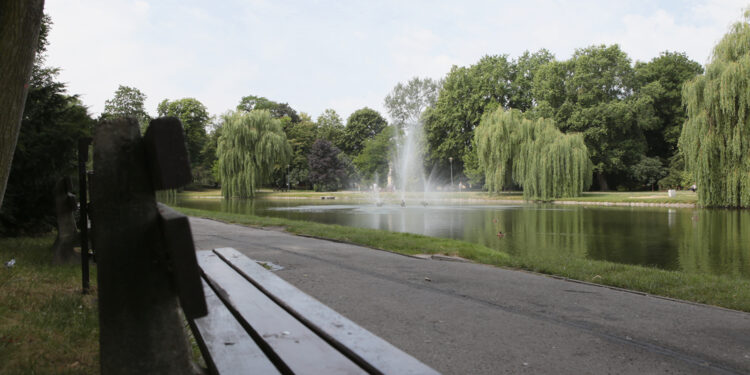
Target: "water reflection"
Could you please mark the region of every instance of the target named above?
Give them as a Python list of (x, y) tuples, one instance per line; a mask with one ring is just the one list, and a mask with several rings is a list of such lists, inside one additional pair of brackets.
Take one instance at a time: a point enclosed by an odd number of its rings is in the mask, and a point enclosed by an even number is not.
[[(182, 206), (235, 213), (245, 213), (393, 231), (417, 233), (431, 236), (453, 238), (477, 243), (516, 255), (540, 257), (575, 257), (649, 266), (665, 269), (699, 273), (723, 274), (750, 278), (750, 211), (644, 207), (597, 207), (541, 205), (452, 205), (435, 203), (424, 207), (413, 201), (404, 208), (392, 203), (380, 207), (364, 202), (328, 202), (305, 200), (261, 200), (183, 199), (176, 203)], [(499, 239), (497, 232), (502, 231), (505, 235)]]

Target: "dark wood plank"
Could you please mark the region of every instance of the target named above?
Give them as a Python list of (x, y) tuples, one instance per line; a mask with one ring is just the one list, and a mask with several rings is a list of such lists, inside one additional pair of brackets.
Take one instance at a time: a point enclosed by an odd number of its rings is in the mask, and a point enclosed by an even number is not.
[[(298, 374), (362, 374), (367, 373), (322, 339), (260, 291), (215, 254), (198, 253), (198, 261), (206, 279), (219, 296), (228, 306), (230, 310), (241, 316), (240, 323), (256, 340), (262, 340), (261, 346), (266, 345), (268, 350), (264, 350), (281, 371)], [(280, 358), (283, 364), (276, 362)]]
[(197, 262), (195, 249), (188, 217), (159, 202), (158, 206), (160, 227), (165, 250), (168, 254), (171, 267), (171, 271), (183, 312), (188, 319), (192, 319), (204, 316), (208, 313), (200, 278), (200, 272)]
[(143, 138), (149, 164), (149, 170), (154, 190), (174, 189), (186, 185), (192, 181), (189, 159), (183, 127), (179, 119), (175, 117), (162, 117), (150, 121), (149, 126)]
[(242, 254), (232, 248), (221, 248), (213, 250), (246, 277), (254, 282), (259, 289), (271, 296), (281, 305), (324, 337), (370, 372), (378, 372), (386, 374), (437, 374), (439, 373), (394, 346), (363, 328), (295, 287)]
[(202, 282), (208, 308), (208, 315), (190, 321), (192, 329), (212, 373), (224, 375), (237, 374), (278, 374), (280, 373), (250, 336), (236, 320), (208, 284)]

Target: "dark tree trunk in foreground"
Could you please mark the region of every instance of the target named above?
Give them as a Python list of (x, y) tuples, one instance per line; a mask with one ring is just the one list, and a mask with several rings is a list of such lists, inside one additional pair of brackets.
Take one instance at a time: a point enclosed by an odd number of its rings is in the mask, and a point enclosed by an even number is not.
[(18, 136), (35, 55), (43, 11), (44, 0), (2, 0), (0, 4), (0, 208), (1, 208)]

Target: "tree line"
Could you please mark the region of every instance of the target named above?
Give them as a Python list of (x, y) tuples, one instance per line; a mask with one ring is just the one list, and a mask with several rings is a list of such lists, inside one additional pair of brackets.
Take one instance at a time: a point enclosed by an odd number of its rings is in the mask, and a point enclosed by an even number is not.
[[(451, 167), (458, 179), (494, 190), (523, 188), (545, 197), (584, 190), (591, 180), (593, 189), (633, 190), (698, 185), (699, 203), (710, 206), (750, 207), (750, 171), (746, 156), (750, 146), (748, 84), (750, 68), (750, 12), (717, 43), (706, 70), (683, 53), (666, 51), (647, 62), (634, 62), (616, 45), (595, 45), (576, 50), (570, 58), (561, 61), (545, 49), (511, 58), (507, 55), (489, 55), (468, 66), (453, 66), (443, 79), (417, 78), (396, 85), (383, 101), (391, 121), (367, 106), (354, 112), (344, 121), (334, 109), (328, 109), (315, 119), (285, 103), (256, 95), (241, 97), (234, 110), (219, 116), (211, 115), (199, 100), (188, 97), (162, 100), (156, 108), (157, 116), (178, 116), (184, 125), (195, 184), (225, 187), (225, 196), (252, 196), (258, 187), (336, 190), (352, 186), (353, 182), (385, 184), (392, 154), (409, 124), (424, 124), (423, 169), (445, 176)], [(59, 69), (45, 65), (45, 53), (51, 20), (42, 16), (16, 144), (12, 160), (3, 156), (1, 167), (10, 171), (0, 213), (0, 234), (44, 231), (52, 227), (52, 189), (55, 179), (75, 171), (76, 139), (90, 135), (98, 121), (117, 116), (135, 117), (145, 128), (150, 118), (144, 106), (146, 95), (135, 87), (120, 86), (95, 120), (78, 96), (69, 94), (57, 77)], [(554, 170), (561, 176), (569, 173), (571, 167), (582, 181), (553, 181), (537, 172)], [(3, 119), (3, 131), (15, 129), (12, 123)], [(554, 148), (556, 161), (544, 159)], [(502, 144), (512, 140), (518, 143), (511, 149)], [(590, 164), (579, 158), (585, 154)]]

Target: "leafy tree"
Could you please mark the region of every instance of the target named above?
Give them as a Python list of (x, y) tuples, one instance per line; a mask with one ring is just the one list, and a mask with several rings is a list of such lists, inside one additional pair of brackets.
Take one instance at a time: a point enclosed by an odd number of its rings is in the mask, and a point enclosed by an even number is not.
[(634, 69), (635, 77), (635, 94), (647, 97), (651, 100), (654, 111), (655, 125), (643, 131), (647, 144), (646, 156), (658, 157), (664, 160), (671, 158), (676, 152), (681, 129), (686, 117), (681, 100), (682, 87), (684, 83), (703, 72), (702, 66), (698, 63), (689, 59), (684, 53), (664, 52), (647, 63), (637, 62)]
[(569, 61), (561, 62), (550, 62), (539, 69), (535, 78), (534, 96), (539, 104), (533, 112), (538, 117), (551, 117), (563, 132), (581, 132), (590, 153), (600, 190), (609, 190), (608, 176), (629, 176), (630, 167), (639, 162), (647, 147), (641, 129), (653, 127), (653, 108), (648, 98), (632, 97), (634, 74), (629, 58), (617, 45), (608, 46), (600, 45), (577, 50)]
[(507, 107), (511, 93), (512, 69), (511, 64), (506, 55), (482, 57), (478, 63), (467, 68), (454, 66), (448, 74), (441, 88), (436, 104), (424, 113), (425, 135), (428, 146), (427, 158), (430, 163), (438, 163), (447, 168), (449, 156), (454, 158), (454, 168), (461, 171), (464, 153), (472, 148), (472, 140), (474, 128), (479, 125), (482, 115), (498, 107)]
[(379, 176), (380, 181), (376, 181), (382, 186), (388, 174), (388, 167), (395, 148), (393, 140), (397, 130), (392, 126), (387, 126), (384, 130), (373, 138), (365, 141), (363, 151), (352, 161), (362, 177), (368, 182), (373, 181), (376, 174)]
[(591, 183), (591, 164), (586, 147), (580, 134), (562, 134), (550, 119), (528, 119), (518, 110), (506, 111), (499, 107), (497, 110), (484, 116), (481, 125), (476, 129), (475, 136), (479, 164), (484, 167), (487, 181), (487, 186), (490, 191), (501, 191), (511, 180), (523, 187), (524, 199), (546, 200), (570, 196), (579, 196)]
[(334, 146), (328, 141), (318, 138), (312, 146), (311, 152), (308, 157), (309, 167), (309, 178), (313, 186), (315, 191), (336, 191), (344, 186), (347, 172), (347, 167), (345, 163), (339, 156), (340, 150)]
[(41, 233), (49, 231), (55, 223), (55, 205), (52, 190), (58, 179), (71, 173), (76, 170), (77, 143), (79, 138), (89, 135), (93, 122), (88, 113), (87, 108), (83, 106), (77, 96), (68, 95), (65, 91), (65, 85), (57, 81), (58, 69), (43, 66), (44, 58), (41, 53), (46, 47), (46, 34), (51, 22), (45, 15), (39, 49), (40, 54), (34, 64), (19, 135), (0, 218), (0, 235), (20, 235), (26, 233)]
[(264, 97), (250, 95), (242, 98), (236, 109), (248, 112), (255, 110), (268, 110), (273, 118), (281, 118), (285, 116), (289, 117), (293, 123), (299, 122), (300, 118), (296, 111), (286, 103), (279, 103), (270, 100)]
[[(290, 123), (286, 128), (286, 132), (292, 151), (292, 157), (289, 166), (289, 181), (291, 186), (304, 185), (309, 185), (309, 170), (308, 155), (311, 153), (313, 144), (316, 140), (316, 125), (306, 113), (300, 113), (300, 122), (294, 123)], [(282, 169), (278, 180), (280, 187), (286, 184), (286, 171)]]
[(387, 125), (387, 121), (375, 110), (366, 107), (353, 112), (348, 119), (344, 134), (342, 143), (344, 152), (352, 156), (358, 155), (364, 147), (364, 142), (369, 139), (373, 138), (383, 130)]
[(113, 98), (105, 101), (105, 106), (102, 115), (102, 119), (106, 118), (123, 117), (130, 117), (136, 119), (140, 125), (142, 131), (144, 131), (148, 125), (150, 118), (145, 109), (145, 105), (146, 95), (136, 88), (127, 86), (120, 85), (115, 92)]
[(534, 106), (533, 89), (535, 77), (539, 68), (554, 60), (554, 55), (546, 49), (542, 49), (533, 53), (526, 51), (511, 64), (511, 89), (508, 106), (510, 108), (521, 110), (523, 112), (531, 110)]
[[(34, 63), (34, 55), (42, 52), (46, 41), (46, 27), (41, 27), (42, 23), (44, 0), (10, 0), (0, 2), (0, 52), (0, 66), (2, 70), (0, 77), (0, 121), (0, 208), (2, 208), (7, 183), (22, 121), (22, 117), (29, 86), (29, 81)], [(41, 39), (39, 29), (43, 29)]]
[(340, 149), (343, 147), (343, 143), (345, 127), (341, 118), (334, 109), (326, 109), (317, 119), (317, 129), (316, 138), (327, 140)]
[(747, 91), (750, 86), (750, 8), (745, 12), (743, 21), (735, 23), (730, 30), (716, 45), (705, 73), (696, 77), (684, 85), (683, 92), (683, 101), (687, 109), (687, 119), (682, 130), (679, 146), (685, 156), (686, 168), (695, 177), (698, 188), (698, 200), (701, 205), (713, 207), (750, 207), (750, 143), (750, 96)]
[(667, 175), (668, 171), (663, 165), (662, 161), (657, 157), (652, 157), (642, 156), (641, 160), (632, 167), (632, 172), (634, 180), (644, 186), (648, 186), (653, 190), (656, 183)]
[(414, 77), (405, 84), (398, 83), (391, 92), (385, 97), (385, 106), (394, 124), (403, 130), (409, 124), (416, 124), (421, 120), (421, 116), (424, 110), (428, 107), (434, 106), (437, 100), (439, 90), (442, 82), (426, 78), (422, 79), (418, 77)]
[(199, 100), (192, 98), (184, 98), (179, 100), (171, 101), (165, 99), (158, 105), (157, 110), (158, 116), (171, 116), (179, 118), (183, 125), (185, 132), (191, 165), (194, 168), (203, 162), (208, 156), (202, 153), (208, 139), (206, 129), (211, 119), (205, 106)]
[(225, 115), (217, 150), (219, 171), (222, 184), (222, 193), (225, 198), (237, 197), (242, 198), (252, 198), (257, 187), (268, 180), (275, 168), (286, 165), (291, 156), (291, 150), (279, 120), (273, 119), (268, 111), (259, 110), (250, 112), (238, 111), (229, 113)]

